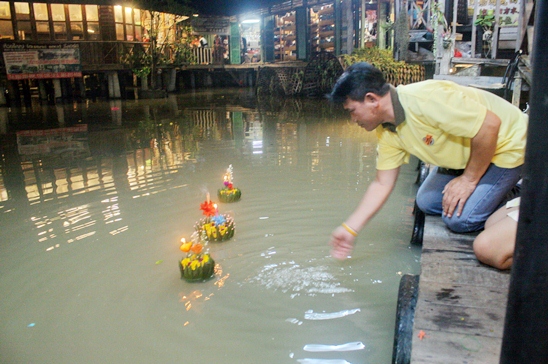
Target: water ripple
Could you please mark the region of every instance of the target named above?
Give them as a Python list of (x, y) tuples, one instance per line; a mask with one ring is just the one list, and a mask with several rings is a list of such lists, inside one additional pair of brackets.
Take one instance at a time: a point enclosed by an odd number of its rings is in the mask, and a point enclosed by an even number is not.
[(353, 292), (353, 290), (343, 287), (337, 280), (334, 275), (328, 272), (328, 267), (324, 266), (310, 267), (303, 267), (293, 261), (276, 264), (270, 264), (263, 267), (262, 269), (251, 281), (260, 285), (268, 289), (279, 290), (285, 293), (289, 292), (293, 292), (294, 296), (302, 294), (313, 296), (317, 294), (331, 294)]

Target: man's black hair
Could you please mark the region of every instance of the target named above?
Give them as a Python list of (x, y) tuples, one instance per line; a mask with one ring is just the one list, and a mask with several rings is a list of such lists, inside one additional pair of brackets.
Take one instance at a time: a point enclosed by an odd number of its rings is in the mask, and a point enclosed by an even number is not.
[(339, 77), (331, 93), (327, 95), (327, 98), (334, 103), (344, 103), (348, 98), (355, 101), (363, 101), (367, 93), (371, 92), (379, 96), (384, 96), (390, 89), (390, 85), (386, 81), (381, 71), (370, 64), (365, 62), (360, 62), (352, 65)]

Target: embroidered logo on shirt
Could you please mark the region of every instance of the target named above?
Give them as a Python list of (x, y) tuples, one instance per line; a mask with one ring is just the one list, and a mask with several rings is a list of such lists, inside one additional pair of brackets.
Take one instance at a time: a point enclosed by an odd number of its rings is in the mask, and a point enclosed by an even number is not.
[(428, 134), (422, 139), (426, 145), (430, 146), (434, 144), (434, 139), (432, 135)]

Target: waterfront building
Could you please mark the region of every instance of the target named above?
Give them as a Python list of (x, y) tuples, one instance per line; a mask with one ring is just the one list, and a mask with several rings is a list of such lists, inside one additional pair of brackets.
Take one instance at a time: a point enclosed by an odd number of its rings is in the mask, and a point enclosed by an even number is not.
[[(55, 2), (15, 1), (0, 1), (0, 104), (27, 100), (35, 93), (43, 100), (55, 101), (64, 98), (101, 96), (119, 99), (136, 88), (160, 89), (165, 93), (185, 87), (231, 85), (252, 85), (259, 65), (307, 62), (318, 53), (325, 52), (338, 56), (365, 47), (393, 48), (395, 59), (409, 60), (403, 49), (419, 54), (431, 52), (430, 58), (414, 58), (419, 62), (439, 62), (444, 56), (446, 67), (437, 65), (442, 74), (450, 69), (451, 59), (457, 52), (464, 58), (509, 58), (521, 45), (516, 41), (524, 38), (525, 0), (484, 4), (473, 0), (453, 0), (438, 4), (430, 0), (290, 0), (246, 13), (212, 17), (164, 9), (156, 10), (135, 8), (110, 1), (83, 1), (80, 5), (72, 1), (60, 0)], [(484, 38), (485, 29), (474, 26), (478, 19), (491, 14), (495, 19), (490, 38)], [(435, 44), (448, 41), (450, 52), (434, 54)], [(398, 33), (398, 21), (404, 18), (408, 24)], [(146, 64), (146, 57), (154, 60)]]

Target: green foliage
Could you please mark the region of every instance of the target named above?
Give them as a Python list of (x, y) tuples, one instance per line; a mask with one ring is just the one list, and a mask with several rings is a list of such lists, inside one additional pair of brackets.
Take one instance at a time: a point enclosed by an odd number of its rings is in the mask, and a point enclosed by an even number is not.
[(351, 55), (342, 55), (341, 58), (345, 68), (357, 62), (368, 62), (380, 70), (383, 74), (388, 82), (395, 86), (401, 84), (406, 84), (423, 80), (425, 72), (423, 67), (421, 65), (413, 64), (408, 64), (403, 61), (397, 61), (393, 58), (391, 49), (380, 49), (375, 47), (369, 48), (355, 49)]
[(147, 76), (151, 72), (152, 58), (145, 48), (141, 45), (136, 45), (132, 48), (126, 49), (126, 52), (120, 55), (121, 62), (131, 69), (133, 73), (139, 77)]
[(496, 20), (494, 14), (491, 14), (487, 13), (478, 16), (474, 24), (477, 26), (481, 26), (484, 30), (487, 30), (491, 29), (494, 25)]

